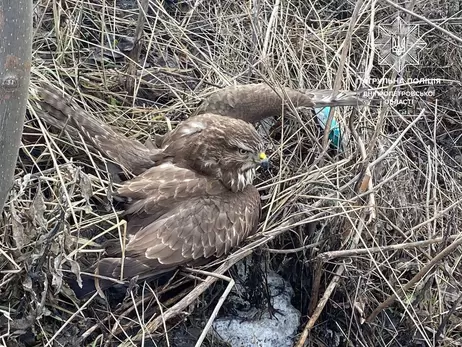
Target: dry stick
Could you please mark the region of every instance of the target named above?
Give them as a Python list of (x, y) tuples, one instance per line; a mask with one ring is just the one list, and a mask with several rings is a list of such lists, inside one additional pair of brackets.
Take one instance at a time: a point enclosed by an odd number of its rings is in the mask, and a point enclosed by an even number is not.
[[(149, 287), (150, 290), (152, 295), (153, 295), (159, 308), (161, 316), (163, 317), (163, 313), (164, 314), (162, 306), (154, 290), (153, 291), (151, 287)], [(170, 344), (168, 336), (168, 332), (165, 319), (162, 322), (165, 333), (166, 342), (168, 346), (169, 347), (170, 347)], [(136, 302), (135, 305), (136, 307)]]
[(59, 335), (69, 324), (75, 317), (81, 314), (89, 304), (93, 302), (93, 299), (99, 294), (95, 293), (94, 293), (92, 297), (86, 302), (85, 302), (83, 306), (79, 307), (79, 309), (71, 315), (61, 327), (55, 333), (50, 339), (44, 347), (48, 347), (53, 345), (52, 343)]
[(180, 25), (181, 27), (186, 28), (190, 22), (191, 19), (193, 15), (197, 10), (198, 7), (202, 4), (203, 0), (196, 0), (193, 6), (186, 14)]
[(0, 273), (16, 273), (20, 272), (22, 268), (16, 263), (14, 259), (7, 254), (1, 247), (0, 249), (0, 255), (1, 255), (7, 259), (16, 269), (17, 270), (6, 270), (0, 271)]
[[(362, 193), (368, 192), (368, 204), (370, 212), (369, 218), (367, 224), (369, 224), (376, 218), (375, 205), (376, 207), (374, 188), (373, 184), (371, 166), (367, 165), (362, 173), (362, 178), (357, 182), (359, 183), (358, 188), (356, 192), (361, 194)], [(351, 133), (354, 138), (358, 144), (362, 161), (362, 162), (367, 163), (367, 152), (365, 146), (355, 128), (353, 123), (356, 110), (355, 108), (352, 113), (349, 120), (349, 125)]]
[[(368, 81), (370, 76), (370, 71), (372, 70), (375, 50), (374, 23), (375, 25), (375, 7), (377, 0), (373, 0), (371, 4), (371, 13), (370, 24), (369, 35), (371, 39), (370, 45), (371, 49), (371, 53), (368, 66), (365, 73), (364, 81)], [(369, 153), (373, 153), (379, 137), (379, 135), (382, 130), (385, 118), (386, 113), (389, 108), (388, 106), (380, 108), (374, 132), (371, 138), (368, 142), (367, 151)], [(396, 79), (397, 72), (394, 71), (391, 79), (394, 80)], [(390, 92), (393, 86), (394, 85), (390, 84), (386, 91)], [(396, 112), (394, 108), (392, 109)]]
[[(118, 321), (122, 321), (126, 317), (134, 310), (135, 310), (138, 305), (143, 304), (152, 299), (152, 296), (144, 296), (140, 299), (133, 305), (128, 308), (124, 311), (120, 313), (118, 317)], [(95, 324), (84, 332), (79, 340), (81, 343), (93, 333), (97, 328), (101, 327), (103, 323), (107, 322), (111, 318), (116, 318), (112, 316), (107, 316), (102, 320)], [(183, 292), (173, 298), (167, 300), (162, 303), (166, 306), (171, 302), (175, 300), (177, 296), (182, 296)], [(120, 333), (121, 329), (123, 332), (123, 328), (120, 328), (112, 334), (115, 336)], [(162, 315), (163, 311), (162, 307), (158, 307)], [(157, 293), (157, 295), (165, 293), (163, 289), (160, 293)], [(171, 287), (176, 288), (177, 286)], [(110, 340), (107, 341), (110, 342)]]
[(444, 317), (435, 335), (435, 342), (437, 342), (442, 339), (443, 331), (447, 324), (449, 319), (454, 313), (461, 303), (462, 301), (462, 294), (460, 294), (456, 301), (453, 304), (451, 308), (448, 313)]
[(447, 237), (441, 237), (429, 240), (398, 244), (380, 247), (365, 248), (326, 252), (319, 255), (315, 258), (320, 258), (324, 262), (333, 259), (346, 257), (350, 257), (373, 253), (384, 252), (394, 250), (402, 250), (406, 249), (422, 247), (434, 244), (443, 242), (449, 239), (454, 239), (460, 236), (458, 235), (454, 235)]
[(141, 42), (140, 42), (143, 32), (144, 25), (149, 5), (149, 0), (139, 0), (139, 11), (137, 25), (135, 32), (134, 39), (134, 45), (132, 49), (129, 54), (129, 62), (128, 60), (126, 87), (129, 93), (134, 93), (135, 82), (137, 77), (137, 69), (141, 48)]
[(312, 284), (313, 289), (311, 292), (311, 298), (308, 309), (308, 316), (312, 317), (318, 303), (318, 299), (320, 287), (321, 287), (322, 271), (323, 264), (322, 259), (316, 259), (315, 262), (315, 267), (314, 271), (315, 275), (313, 281), (313, 286)]
[(460, 43), (462, 43), (462, 38), (459, 37), (434, 23), (430, 20), (424, 17), (419, 15), (414, 12), (407, 9), (389, 0), (384, 0), (388, 3), (399, 10), (404, 12), (409, 15), (419, 19), (423, 21), (432, 27), (440, 31), (454, 39)]
[[(360, 0), (356, 3), (354, 11), (350, 20), (349, 26), (343, 45), (342, 52), (336, 77), (332, 94), (332, 98), (335, 100), (337, 94), (340, 89), (343, 75), (343, 72), (348, 53), (350, 47), (352, 35), (355, 23), (358, 18), (359, 12), (363, 2), (363, 0)], [(331, 108), (329, 114), (325, 127), (323, 137), (322, 145), (323, 150), (327, 150), (329, 138), (328, 140), (331, 127), (331, 123), (334, 117), (334, 113)]]
[[(121, 319), (114, 316), (115, 325), (110, 333), (114, 333), (116, 330), (118, 326), (122, 326), (121, 321)], [(134, 310), (139, 322), (143, 321), (142, 320), (139, 312), (138, 307), (135, 303), (134, 308)], [(130, 342), (130, 343), (134, 344), (131, 338), (127, 332), (122, 328), (123, 333), (127, 336), (126, 337)], [(132, 302), (136, 302), (133, 291), (131, 290), (129, 294)], [(142, 341), (144, 341), (146, 335), (144, 329), (141, 329)], [(106, 342), (105, 347), (108, 347), (110, 343), (110, 339)], [(112, 313), (111, 311), (111, 315), (113, 315)], [(144, 310), (143, 313), (144, 315)]]
[[(345, 268), (342, 264), (336, 271), (335, 275), (318, 304), (316, 309), (305, 327), (296, 347), (302, 347), (310, 331), (314, 325), (338, 282), (339, 278), (345, 269)], [(402, 133), (386, 152), (365, 168), (370, 170), (387, 156), (391, 153), (392, 149), (397, 146), (397, 145), (402, 138), (423, 115), (424, 111), (423, 109), (417, 118), (406, 127)], [(360, 137), (352, 126), (352, 122), (350, 122), (350, 130), (357, 143), (360, 148), (360, 152), (364, 161), (365, 159), (366, 153), (364, 145)], [(356, 247), (363, 227), (363, 223), (361, 223), (354, 239), (350, 247)], [(373, 189), (371, 180), (369, 180), (367, 187), (368, 190)], [(318, 289), (314, 287), (312, 293), (317, 293)], [(312, 296), (312, 300), (316, 300), (316, 297)], [(318, 270), (321, 271), (322, 267)], [(316, 274), (315, 277), (317, 279)]]
[(364, 75), (364, 81), (369, 81), (370, 79), (370, 73), (372, 69), (374, 66), (375, 50), (376, 50), (374, 30), (375, 26), (375, 6), (377, 2), (377, 0), (372, 0), (371, 5), (370, 18), (369, 31), (370, 45), (369, 43), (370, 50), (370, 54), (367, 65)]
[[(65, 181), (57, 161), (56, 157), (53, 152), (52, 147), (59, 148), (59, 147), (49, 135), (45, 129), (41, 121), (36, 117), (37, 120), (40, 127), (41, 132), (48, 135), (43, 137), (45, 139), (46, 145), (50, 150), (49, 152), (52, 159), (53, 164), (56, 169), (57, 174), (66, 200), (66, 202), (69, 207), (73, 221), (77, 226), (79, 223), (76, 213), (71, 202), (71, 199), (67, 190), (66, 187)], [(54, 146), (50, 146), (52, 142)]]
[[(323, 263), (320, 259), (317, 264), (311, 298), (313, 302), (310, 303), (309, 312), (311, 312), (316, 305), (316, 308), (312, 314), (310, 319), (306, 325), (295, 347), (302, 347), (304, 345), (309, 333), (319, 317), (332, 293), (336, 287), (341, 275), (342, 275), (345, 270), (345, 266), (343, 265), (338, 266), (334, 276), (321, 299), (317, 304), (317, 299), (319, 291), (322, 273), (322, 267)], [(353, 120), (355, 113), (354, 111), (350, 117), (349, 124), (352, 135), (356, 141), (359, 148), (362, 161), (366, 161), (367, 155), (364, 144), (353, 125)], [(360, 236), (365, 224), (362, 216), (360, 219), (360, 224), (351, 243), (350, 247), (356, 248), (361, 236)], [(370, 178), (367, 182), (367, 186), (363, 187), (371, 192), (369, 196), (373, 195), (372, 179)], [(350, 223), (348, 235), (351, 235), (353, 227), (353, 221), (349, 219), (349, 223)], [(357, 193), (363, 193), (363, 188), (361, 185), (357, 185), (356, 189)], [(370, 171), (367, 165), (364, 172), (371, 176)], [(359, 181), (362, 181), (364, 175), (359, 175)], [(369, 206), (376, 201), (371, 198)]]
[(414, 125), (425, 113), (425, 109), (422, 109), (418, 116), (408, 125), (393, 143), (383, 154), (376, 159), (369, 165), (371, 169), (376, 165), (386, 158), (401, 141), (401, 140), (405, 135)]
[[(309, 333), (314, 326), (317, 320), (322, 312), (330, 297), (337, 285), (339, 280), (346, 268), (344, 265), (342, 265), (337, 267), (335, 274), (333, 278), (326, 289), (325, 293), (320, 300), (315, 310), (310, 319), (306, 325), (295, 347), (303, 347), (307, 338)], [(356, 244), (359, 242), (360, 236), (365, 225), (364, 221), (361, 217), (360, 223), (358, 229), (355, 234), (355, 237), (352, 244)], [(352, 221), (349, 222), (352, 224)]]
[(456, 200), (456, 201), (452, 203), (447, 207), (440, 211), (434, 214), (435, 215), (428, 220), (424, 221), (417, 225), (413, 227), (408, 231), (411, 233), (412, 233), (416, 230), (417, 230), (423, 226), (424, 226), (429, 223), (430, 223), (443, 216), (450, 210), (454, 207), (462, 203), (462, 200)]
[[(253, 252), (250, 250), (246, 252), (243, 252), (237, 256), (229, 259), (222, 264), (215, 272), (215, 277), (209, 276), (180, 301), (165, 312), (163, 316), (155, 318), (153, 321), (149, 322), (143, 330), (152, 333), (157, 330), (164, 320), (166, 321), (178, 315), (191, 304), (206, 290), (215, 282), (218, 280), (217, 274), (221, 275), (237, 262)], [(130, 340), (134, 341), (141, 341), (143, 334), (139, 333)], [(130, 342), (126, 341), (120, 345), (121, 347), (130, 346)]]
[(274, 254), (290, 254), (299, 252), (314, 248), (321, 245), (323, 243), (321, 242), (315, 242), (315, 243), (292, 249), (275, 249), (269, 248), (263, 249), (263, 251)]
[(222, 279), (229, 282), (227, 287), (224, 292), (220, 298), (211, 315), (207, 323), (195, 345), (195, 347), (200, 347), (207, 334), (211, 327), (220, 309), (224, 303), (227, 297), (234, 286), (236, 282), (231, 278), (227, 276), (217, 274), (205, 271), (191, 269), (192, 271), (209, 276), (218, 277), (216, 278)]
[(261, 59), (264, 63), (266, 62), (267, 54), (270, 38), (271, 33), (273, 32), (272, 30), (276, 20), (279, 8), (280, 2), (280, 0), (276, 0), (271, 15), (267, 28), (267, 29), (262, 50)]
[(377, 307), (365, 321), (365, 322), (369, 323), (376, 318), (376, 317), (380, 312), (388, 307), (397, 299), (398, 295), (405, 295), (405, 291), (409, 289), (421, 279), (440, 261), (457, 249), (462, 243), (462, 237), (455, 240), (452, 244), (447, 247), (436, 256), (426, 265), (404, 286), (399, 288), (397, 292), (390, 296), (381, 304)]

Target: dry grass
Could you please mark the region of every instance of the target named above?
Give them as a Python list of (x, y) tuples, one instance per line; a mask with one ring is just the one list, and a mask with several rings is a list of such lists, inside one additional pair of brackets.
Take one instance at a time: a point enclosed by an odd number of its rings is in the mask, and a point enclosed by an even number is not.
[[(461, 44), (447, 34), (461, 35), (462, 30), (456, 2), (417, 1), (411, 11), (429, 19), (433, 26), (410, 15), (407, 19), (419, 24), (427, 44), (418, 67), (408, 67), (402, 77), (445, 79), (435, 87), (436, 97), (415, 98), (412, 106), (336, 109), (336, 117), (349, 130), (343, 153), (323, 152), (320, 132), (310, 112), (301, 109), (294, 117), (281, 116), (268, 133), (273, 171), (261, 175), (259, 185), (264, 201), (264, 217), (258, 233), (224, 263), (221, 269), (254, 249), (274, 269), (291, 282), (296, 292), (295, 305), (303, 313), (299, 338), (312, 346), (462, 346), (460, 242), (462, 191), (460, 150), (462, 131), (460, 106)], [(138, 7), (133, 8), (130, 1), (38, 0), (35, 9), (35, 38), (31, 94), (38, 82), (47, 82), (69, 92), (77, 103), (128, 136), (144, 140), (163, 132), (189, 115), (201, 99), (217, 87), (259, 81), (301, 89), (323, 88), (362, 89), (365, 76), (395, 78), (394, 71), (378, 64), (372, 48), (378, 37), (370, 25), (388, 22), (398, 11), (387, 2), (363, 3), (354, 17), (355, 5), (345, 1), (163, 1), (151, 1), (141, 32), (139, 64), (131, 63), (133, 40), (138, 24)], [(51, 130), (35, 115), (36, 106), (32, 97), (16, 173), (15, 185), (3, 215), (0, 257), (0, 344), (15, 346), (83, 346), (142, 345), (130, 340), (136, 336), (165, 345), (179, 345), (165, 334), (175, 325), (184, 326), (192, 334), (199, 335), (222, 289), (220, 285), (211, 286), (189, 310), (192, 315), (184, 324), (181, 316), (165, 322), (166, 311), (201, 283), (201, 275), (177, 276), (165, 285), (152, 289), (146, 285), (117, 305), (108, 306), (96, 296), (85, 302), (76, 302), (62, 284), (63, 271), (76, 272), (80, 262), (101, 250), (98, 242), (104, 234), (121, 232), (124, 224), (109, 197), (114, 185), (108, 173), (110, 163), (80, 140)], [(419, 85), (403, 84), (400, 90), (428, 90)]]

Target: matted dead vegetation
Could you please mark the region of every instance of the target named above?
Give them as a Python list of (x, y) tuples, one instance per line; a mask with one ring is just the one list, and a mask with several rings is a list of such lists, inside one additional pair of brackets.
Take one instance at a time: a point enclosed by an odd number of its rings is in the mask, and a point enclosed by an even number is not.
[[(137, 1), (38, 0), (35, 9), (35, 33), (30, 105), (13, 189), (3, 215), (0, 236), (0, 327), (1, 343), (12, 346), (139, 346), (152, 340), (159, 345), (194, 346), (227, 283), (203, 274), (178, 274), (170, 281), (159, 286), (144, 284), (118, 304), (109, 298), (110, 305), (96, 296), (80, 303), (63, 284), (63, 273), (78, 271), (78, 265), (102, 252), (99, 242), (106, 234), (124, 230), (119, 207), (112, 204), (111, 194), (116, 184), (110, 176), (111, 163), (71, 133), (57, 131), (39, 119), (34, 95), (38, 83), (48, 83), (68, 92), (79, 105), (128, 136), (145, 141), (168, 130), (195, 110), (200, 101), (216, 88), (259, 81), (300, 89), (337, 88), (352, 90), (374, 87), (363, 83), (364, 77), (396, 79), (393, 70), (378, 64), (373, 48), (378, 36), (371, 24), (388, 23), (400, 11), (388, 2), (308, 1), (151, 1), (144, 20), (140, 21)], [(441, 78), (440, 84), (423, 86), (404, 83), (400, 90), (435, 90), (435, 97), (415, 97), (412, 105), (348, 108), (335, 108), (335, 116), (346, 129), (344, 152), (323, 151), (321, 135), (310, 110), (292, 110), (264, 129), (271, 151), (272, 171), (260, 174), (259, 188), (264, 202), (264, 217), (257, 234), (217, 266), (221, 273), (238, 260), (251, 253), (290, 281), (296, 293), (293, 303), (302, 313), (298, 346), (462, 346), (461, 246), (461, 141), (460, 83), (462, 57), (460, 12), (456, 2), (417, 1), (409, 14), (401, 12), (402, 17), (420, 26), (420, 33), (427, 44), (418, 66), (406, 68), (403, 78)], [(187, 342), (174, 339), (171, 329), (175, 326), (193, 337)], [(188, 295), (194, 299), (189, 307), (174, 308)], [(218, 345), (216, 337), (208, 336), (204, 345)], [(132, 49), (139, 36), (139, 51)], [(129, 61), (139, 55), (138, 65)]]

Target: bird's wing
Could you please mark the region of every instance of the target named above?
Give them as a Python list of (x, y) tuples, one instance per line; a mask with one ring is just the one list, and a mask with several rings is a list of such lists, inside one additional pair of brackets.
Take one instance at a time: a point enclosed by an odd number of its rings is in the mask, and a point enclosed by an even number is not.
[[(132, 198), (136, 207), (130, 216), (128, 223), (129, 236), (125, 251), (123, 278), (130, 278), (137, 275), (144, 278), (174, 269), (179, 266), (215, 256), (219, 257), (237, 245), (250, 234), (255, 231), (259, 221), (261, 208), (259, 194), (255, 187), (249, 186), (241, 192), (235, 193), (225, 189), (218, 181), (200, 177), (186, 169), (180, 169), (181, 175), (191, 172), (190, 177), (182, 180), (179, 184), (170, 186), (165, 175), (163, 183), (155, 183), (156, 179), (145, 189), (141, 189), (141, 181), (129, 183), (118, 193)], [(97, 265), (99, 274), (106, 276), (117, 278), (121, 275), (121, 248), (118, 241), (107, 248), (108, 258), (101, 259)]]
[(202, 258), (208, 258), (212, 256), (221, 256), (237, 245), (252, 232), (256, 229), (260, 215), (260, 198), (255, 188), (249, 185), (249, 189), (239, 193), (229, 193), (225, 195), (215, 196), (207, 196), (190, 199), (181, 203), (152, 223), (139, 230), (127, 245), (127, 253), (132, 254), (138, 254), (149, 259), (154, 259), (162, 264), (175, 266)]
[(115, 131), (108, 125), (102, 122), (81, 108), (74, 102), (69, 101), (62, 93), (55, 88), (42, 86), (44, 87), (39, 87), (40, 106), (43, 111), (37, 114), (48, 123), (62, 130), (71, 127), (76, 131), (72, 131), (73, 136), (78, 136), (79, 132), (86, 141), (108, 158), (135, 174), (141, 173), (155, 164), (152, 158), (160, 151), (153, 149), (149, 149), (137, 140), (131, 139)]
[(335, 97), (332, 96), (332, 90), (295, 90), (287, 87), (281, 88), (275, 88), (263, 83), (226, 87), (213, 93), (203, 100), (195, 113), (196, 114), (212, 113), (241, 119), (251, 123), (255, 123), (264, 119), (281, 114), (283, 107), (289, 103), (296, 107), (350, 106), (355, 106), (364, 102), (359, 93), (353, 92), (341, 92)]
[(166, 162), (149, 169), (142, 174), (128, 181), (124, 182), (117, 192), (117, 195), (124, 198), (129, 202), (125, 210), (125, 214), (129, 215), (134, 214), (151, 216), (155, 215), (173, 207), (176, 203), (184, 200), (208, 195), (213, 196), (222, 194), (228, 192), (225, 188), (219, 181), (207, 178), (207, 177), (193, 171), (168, 162)]

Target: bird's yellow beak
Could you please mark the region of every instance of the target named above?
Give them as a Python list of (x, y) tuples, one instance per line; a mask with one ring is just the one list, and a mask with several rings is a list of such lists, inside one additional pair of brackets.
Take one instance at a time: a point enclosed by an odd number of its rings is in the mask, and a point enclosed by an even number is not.
[(268, 169), (269, 167), (269, 162), (267, 157), (265, 153), (264, 152), (260, 152), (258, 155), (258, 157), (260, 164), (264, 169)]

